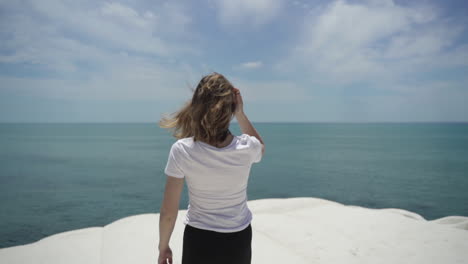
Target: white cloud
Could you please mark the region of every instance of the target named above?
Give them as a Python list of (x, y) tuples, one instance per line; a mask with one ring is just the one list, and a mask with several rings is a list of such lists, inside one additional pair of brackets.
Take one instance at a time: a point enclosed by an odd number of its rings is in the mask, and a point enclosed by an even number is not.
[(250, 81), (232, 76), (234, 77), (228, 77), (229, 81), (237, 88), (241, 91), (242, 95), (244, 101), (267, 102), (272, 103), (279, 102), (283, 103), (290, 102), (294, 102), (298, 103), (310, 101), (311, 97), (305, 88), (299, 84), (293, 81)]
[[(308, 94), (314, 94), (310, 105), (314, 107), (313, 112), (322, 112), (325, 120), (344, 121), (348, 120), (363, 121), (454, 121), (466, 120), (468, 100), (466, 88), (466, 78), (460, 78), (460, 73), (467, 70), (468, 62), (468, 45), (463, 41), (467, 26), (456, 17), (443, 17), (436, 6), (429, 6), (425, 3), (405, 5), (399, 5), (392, 1), (369, 0), (360, 2), (339, 0), (323, 6), (316, 6), (306, 18), (299, 30), (300, 34), (286, 55), (275, 64), (274, 68), (284, 76), (293, 76), (300, 74), (303, 82), (312, 87)], [(313, 120), (322, 118), (311, 114)]]
[(28, 1), (18, 4), (1, 4), (0, 8), (5, 8), (5, 14), (0, 19), (0, 34), (2, 40), (0, 44), (0, 63), (16, 64), (21, 63), (32, 69), (42, 72), (41, 77), (0, 77), (0, 93), (5, 93), (53, 98), (92, 99), (142, 99), (155, 98), (160, 99), (177, 98), (185, 91), (189, 91), (185, 85), (186, 69), (175, 57), (199, 53), (194, 45), (186, 41), (180, 41), (181, 37), (191, 38), (193, 33), (188, 33), (191, 20), (183, 6), (174, 2), (161, 4), (154, 8), (137, 9), (120, 3), (110, 2), (90, 2), (78, 4), (72, 0), (68, 2), (48, 0), (48, 1)]
[(249, 25), (249, 27), (258, 27), (267, 23), (274, 19), (279, 13), (284, 5), (283, 0), (238, 0), (234, 1), (230, 0), (221, 0), (215, 2), (219, 9), (219, 18), (222, 24), (231, 26), (234, 25)]
[(150, 26), (155, 24), (156, 17), (151, 11), (147, 11), (143, 14), (139, 14), (138, 12), (131, 8), (123, 5), (119, 3), (111, 3), (105, 2), (100, 10), (102, 15), (110, 17), (114, 17), (133, 26), (143, 27)]
[(191, 82), (189, 73), (185, 64), (177, 64), (159, 65), (151, 60), (146, 58), (130, 57), (123, 54), (108, 57), (108, 63), (114, 65), (105, 70), (90, 74), (83, 78), (27, 78), (0, 76), (1, 92), (4, 96), (6, 94), (42, 98), (47, 98), (81, 100), (108, 100), (112, 101), (127, 100), (177, 100), (178, 98), (190, 96), (192, 91), (186, 85)]
[(455, 38), (461, 33), (461, 27), (449, 28), (445, 25), (435, 25), (431, 27), (423, 29), (417, 32), (413, 32), (415, 31), (400, 34), (391, 39), (383, 51), (382, 57), (388, 59), (411, 58), (429, 55), (435, 55), (441, 52), (452, 44)]
[[(380, 83), (401, 77), (415, 71), (429, 70), (431, 66), (438, 67), (435, 62), (446, 61), (450, 58), (459, 56), (466, 57), (466, 49), (447, 51), (447, 47), (454, 45), (457, 38), (463, 30), (462, 26), (447, 22), (437, 14), (436, 9), (426, 6), (400, 6), (391, 1), (370, 1), (355, 3), (339, 0), (313, 12), (306, 19), (302, 29), (302, 36), (286, 58), (277, 64), (276, 68), (282, 71), (297, 71), (298, 67), (308, 72), (311, 77), (321, 79), (325, 82), (337, 84), (349, 84), (355, 82), (371, 82)], [(452, 62), (453, 66), (460, 65), (460, 59), (458, 64)]]
[[(192, 46), (184, 42), (172, 41), (171, 37), (178, 32), (185, 35), (186, 27), (191, 21), (179, 4), (162, 4), (156, 14), (150, 10), (139, 11), (119, 3), (99, 3), (95, 6), (79, 5), (73, 2), (50, 1), (27, 1), (20, 6), (6, 7), (13, 11), (1, 17), (2, 24), (8, 24), (10, 27), (2, 27), (2, 33), (9, 38), (2, 38), (0, 49), (14, 50), (7, 55), (2, 55), (0, 60), (4, 62), (24, 62), (37, 63), (60, 71), (73, 68), (73, 63), (83, 58), (93, 61), (100, 60), (110, 52), (128, 52), (167, 57), (184, 52), (194, 54), (199, 53)], [(190, 34), (186, 35), (190, 38)]]
[[(298, 39), (289, 38), (278, 39), (277, 48), (294, 43), (290, 51), (275, 67), (281, 71), (267, 77), (267, 81), (253, 81), (240, 76), (254, 72), (250, 77), (259, 79), (270, 73), (263, 60), (245, 61), (232, 67), (239, 70), (240, 77), (226, 76), (242, 91), (246, 101), (259, 102), (266, 118), (288, 120), (289, 116), (295, 115), (307, 120), (381, 120), (432, 120), (462, 120), (467, 112), (466, 80), (426, 80), (422, 73), (432, 71), (444, 75), (436, 70), (468, 65), (468, 45), (459, 40), (465, 29), (465, 25), (439, 16), (437, 9), (423, 6), (400, 6), (391, 1), (368, 0), (360, 2), (337, 1), (315, 6), (305, 18), (294, 14), (286, 22), (284, 30), (298, 21), (305, 22), (297, 29), (292, 29), (290, 36), (301, 33)], [(219, 35), (202, 36), (194, 27), (187, 4), (177, 1), (151, 2), (151, 6), (139, 6), (127, 1), (122, 3), (90, 1), (83, 2), (46, 0), (38, 1), (27, 0), (22, 2), (0, 2), (0, 8), (4, 11), (0, 17), (0, 62), (14, 67), (20, 64), (37, 71), (34, 76), (23, 77), (4, 71), (0, 77), (0, 96), (6, 98), (24, 95), (33, 98), (121, 101), (130, 100), (154, 100), (171, 101), (187, 99), (192, 95), (189, 87), (196, 85), (202, 75), (233, 64), (228, 56), (216, 60), (200, 60), (200, 66), (183, 62), (202, 52), (197, 43), (213, 43), (208, 38), (213, 37), (219, 40)], [(286, 6), (284, 1), (243, 0), (211, 2), (218, 11), (218, 19), (226, 26), (240, 25), (244, 27), (259, 28), (277, 19), (289, 17), (280, 13), (280, 8)], [(356, 83), (367, 85), (361, 93), (356, 95), (340, 88), (354, 88)], [(306, 1), (297, 1), (292, 10), (297, 13)], [(271, 33), (264, 30), (257, 34)], [(211, 46), (207, 45), (204, 50), (210, 50)]]
[(263, 63), (260, 61), (253, 61), (249, 62), (243, 63), (238, 66), (238, 68), (245, 69), (255, 69), (259, 68), (263, 66)]

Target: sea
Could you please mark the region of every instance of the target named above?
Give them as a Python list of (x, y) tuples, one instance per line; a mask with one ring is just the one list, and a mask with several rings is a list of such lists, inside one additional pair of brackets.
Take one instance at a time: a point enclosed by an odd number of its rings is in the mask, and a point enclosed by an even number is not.
[[(278, 123), (252, 122), (265, 142), (266, 150), (261, 162), (252, 165), (248, 187), (248, 200), (269, 198), (316, 197), (345, 204), (374, 208), (399, 208), (415, 212), (430, 220), (452, 215), (468, 216), (468, 123)], [(164, 171), (170, 147), (176, 140), (169, 131), (161, 128), (155, 123), (0, 123), (0, 248), (26, 244), (60, 232), (89, 227), (106, 225), (121, 218), (132, 215), (159, 212), (166, 178)], [(181, 209), (186, 209), (188, 204), (187, 189), (185, 185), (180, 204)], [(237, 135), (242, 134), (237, 122), (230, 124), (231, 132)]]

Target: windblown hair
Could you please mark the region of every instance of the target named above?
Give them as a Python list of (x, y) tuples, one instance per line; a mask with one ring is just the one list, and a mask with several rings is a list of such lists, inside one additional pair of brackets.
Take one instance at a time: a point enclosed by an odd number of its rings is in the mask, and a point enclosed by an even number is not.
[(159, 122), (159, 127), (173, 130), (173, 136), (178, 139), (194, 136), (193, 141), (199, 140), (212, 145), (216, 145), (224, 141), (230, 133), (229, 128), (230, 122), (234, 116), (236, 107), (233, 86), (223, 75), (216, 72), (213, 72), (203, 77), (194, 91), (192, 99), (187, 101), (181, 109), (169, 115), (163, 114), (162, 118)]

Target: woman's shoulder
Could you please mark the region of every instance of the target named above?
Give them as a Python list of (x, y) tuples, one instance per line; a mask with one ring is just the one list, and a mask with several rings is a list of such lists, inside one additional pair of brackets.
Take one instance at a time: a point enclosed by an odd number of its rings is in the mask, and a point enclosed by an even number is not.
[[(239, 145), (250, 146), (253, 144), (255, 144), (255, 140), (259, 141), (253, 136), (244, 133), (240, 135), (233, 135), (234, 137), (232, 143), (228, 146), (225, 148), (230, 148), (235, 145)], [(190, 149), (194, 148), (195, 144), (194, 140), (192, 135), (192, 137), (188, 137), (179, 139), (175, 142), (174, 143), (174, 147), (178, 149)]]
[(244, 145), (249, 145), (253, 143), (251, 142), (255, 142), (259, 140), (254, 136), (249, 135), (244, 133), (239, 136), (238, 136), (240, 143)]
[(193, 146), (194, 140), (193, 142), (193, 137), (188, 137), (179, 139), (175, 142), (174, 141), (174, 146), (178, 148), (190, 147)]

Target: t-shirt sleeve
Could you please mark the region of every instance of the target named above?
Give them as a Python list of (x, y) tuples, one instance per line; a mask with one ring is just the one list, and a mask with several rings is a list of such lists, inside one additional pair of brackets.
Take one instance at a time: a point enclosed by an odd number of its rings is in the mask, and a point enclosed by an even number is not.
[(166, 175), (171, 176), (178, 178), (184, 178), (184, 174), (180, 166), (181, 154), (182, 153), (179, 151), (179, 147), (176, 141), (171, 147), (168, 158), (166, 166), (164, 171)]
[(257, 163), (261, 161), (262, 155), (262, 143), (254, 136), (250, 136), (250, 140), (252, 149), (252, 153), (253, 163)]

